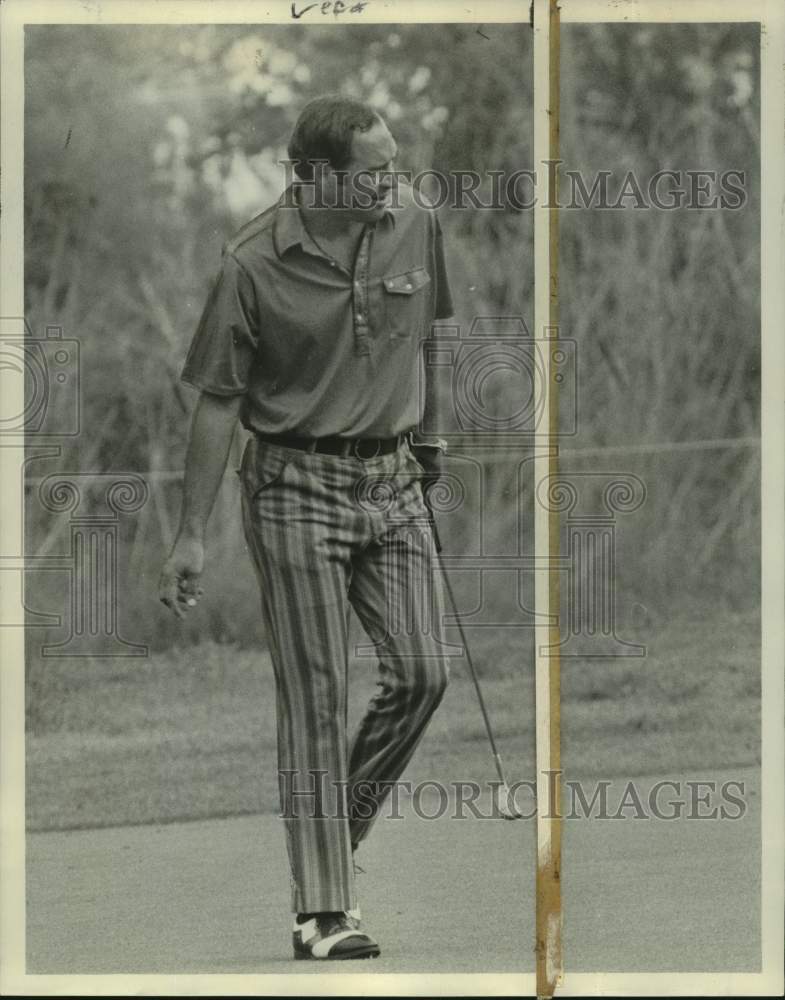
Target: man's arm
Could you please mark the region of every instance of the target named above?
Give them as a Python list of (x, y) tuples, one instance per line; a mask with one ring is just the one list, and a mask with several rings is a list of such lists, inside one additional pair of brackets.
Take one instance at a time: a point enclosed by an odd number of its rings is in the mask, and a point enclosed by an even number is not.
[(180, 618), (196, 603), (202, 592), (198, 584), (203, 570), (205, 530), (225, 469), (243, 395), (222, 396), (202, 391), (193, 416), (186, 457), (180, 525), (172, 551), (163, 568), (159, 585), (159, 599)]

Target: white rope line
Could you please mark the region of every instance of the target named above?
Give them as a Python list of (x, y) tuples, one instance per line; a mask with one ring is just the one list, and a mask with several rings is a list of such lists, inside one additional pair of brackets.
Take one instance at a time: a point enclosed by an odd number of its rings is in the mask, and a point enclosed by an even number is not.
[[(739, 437), (676, 442), (635, 443), (580, 449), (560, 449), (559, 454), (564, 457), (596, 456), (633, 453), (644, 454), (675, 452), (687, 452), (704, 450), (760, 448), (762, 443), (759, 437)], [(151, 483), (181, 481), (183, 476), (183, 471), (106, 470), (102, 470), (95, 475), (136, 475)], [(488, 445), (483, 443), (482, 448), (487, 451), (482, 461), (489, 463), (496, 463), (521, 457), (521, 447), (510, 447), (508, 453), (500, 454), (501, 446), (487, 453)], [(36, 477), (26, 477), (25, 483), (30, 486), (40, 484), (46, 477), (42, 476)], [(80, 473), (90, 475), (82, 470), (75, 470)], [(463, 442), (464, 447), (471, 442)]]
[(564, 449), (559, 452), (564, 456), (619, 454), (635, 452), (640, 453), (679, 452), (720, 449), (760, 448), (761, 442), (760, 437), (743, 437), (741, 438), (724, 438), (677, 442), (662, 442), (601, 446), (596, 448), (578, 449)]

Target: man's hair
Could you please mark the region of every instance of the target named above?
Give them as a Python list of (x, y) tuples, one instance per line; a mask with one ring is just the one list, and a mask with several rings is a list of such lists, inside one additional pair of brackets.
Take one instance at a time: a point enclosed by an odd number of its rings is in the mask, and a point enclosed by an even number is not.
[(332, 168), (338, 170), (345, 168), (350, 161), (352, 137), (355, 131), (367, 132), (379, 119), (378, 113), (366, 103), (338, 95), (326, 95), (310, 101), (302, 110), (294, 128), (288, 147), (288, 154), (298, 177), (303, 180), (312, 180), (314, 173), (313, 161), (327, 161)]

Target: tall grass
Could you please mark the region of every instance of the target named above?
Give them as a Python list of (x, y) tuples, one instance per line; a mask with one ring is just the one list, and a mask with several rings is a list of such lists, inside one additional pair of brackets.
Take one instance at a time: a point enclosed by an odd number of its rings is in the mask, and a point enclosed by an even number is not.
[[(565, 32), (562, 135), (565, 166), (587, 172), (620, 166), (646, 174), (659, 166), (746, 169), (750, 201), (739, 212), (565, 211), (562, 218), (561, 333), (576, 343), (577, 400), (564, 393), (564, 407), (577, 405), (578, 434), (564, 442), (563, 471), (632, 472), (643, 480), (648, 495), (642, 508), (618, 520), (617, 586), (622, 615), (666, 616), (709, 606), (754, 608), (759, 600), (759, 453), (754, 445), (648, 451), (639, 446), (759, 436), (759, 297), (757, 151), (754, 140), (756, 93), (731, 122), (717, 113), (716, 95), (698, 80), (679, 92), (669, 50), (722, 77), (715, 90), (733, 77), (736, 51), (757, 59), (756, 37), (714, 25), (680, 37), (667, 26), (644, 29), (640, 66), (630, 68), (629, 34), (581, 28)], [(239, 458), (240, 436), (209, 529), (205, 600), (198, 619), (177, 625), (156, 602), (157, 576), (176, 527), (181, 490), (175, 473), (181, 468), (194, 393), (178, 385), (178, 373), (223, 241), (238, 223), (182, 157), (175, 169), (151, 171), (148, 153), (130, 156), (123, 132), (111, 131), (94, 165), (89, 141), (75, 151), (68, 184), (52, 187), (57, 171), (46, 165), (44, 133), (56, 120), (33, 89), (30, 102), (29, 173), (50, 185), (27, 190), (27, 318), (36, 332), (54, 321), (81, 344), (82, 434), (61, 444), (60, 469), (150, 473), (150, 498), (138, 513), (121, 519), (119, 627), (125, 638), (159, 648), (201, 640), (248, 643), (261, 639), (256, 586), (241, 534), (237, 483), (231, 471)], [(496, 58), (475, 64), (475, 79), (443, 67), (435, 73), (455, 82), (437, 96), (449, 111), (447, 130), (438, 138), (408, 122), (418, 157), (448, 168), (500, 169), (532, 166), (527, 33), (493, 34)], [(466, 331), (476, 316), (521, 315), (532, 330), (532, 213), (445, 211), (442, 216), (458, 321)], [(477, 552), (480, 527), (486, 552), (531, 551), (532, 483), (519, 470), (521, 453), (487, 465), (485, 499), (470, 489), (463, 507), (441, 518), (450, 553)], [(54, 515), (39, 503), (36, 479), (52, 466), (30, 461), (26, 509), (27, 551), (36, 555), (68, 552), (68, 515)], [(62, 637), (69, 624), (65, 575), (30, 572), (26, 581), (29, 608), (64, 613), (62, 630), (30, 629), (33, 646)], [(147, 108), (129, 110), (114, 80), (103, 115), (121, 114), (130, 135), (145, 135)], [(89, 193), (123, 163), (125, 191), (102, 203)], [(333, 36), (322, 38), (326, 82), (342, 79)], [(488, 581), (484, 600), (501, 603), (510, 587), (508, 577)], [(477, 41), (455, 31), (463, 58), (473, 58)], [(163, 120), (170, 111), (170, 94), (149, 106)], [(375, 43), (376, 74), (387, 57)], [(481, 505), (494, 506), (491, 522), (483, 523)], [(626, 79), (638, 79), (638, 93), (625, 91)], [(91, 178), (80, 196), (79, 172)], [(607, 446), (630, 450), (596, 453)]]

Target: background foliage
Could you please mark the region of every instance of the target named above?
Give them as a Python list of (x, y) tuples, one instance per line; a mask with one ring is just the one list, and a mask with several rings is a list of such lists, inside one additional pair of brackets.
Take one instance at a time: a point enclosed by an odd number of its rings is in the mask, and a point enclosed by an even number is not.
[[(317, 26), (29, 27), (26, 35), (25, 248), (27, 318), (37, 333), (53, 322), (81, 343), (82, 434), (63, 448), (62, 468), (173, 473), (155, 482), (151, 501), (123, 526), (121, 627), (126, 638), (159, 648), (205, 639), (244, 643), (259, 636), (256, 587), (241, 537), (235, 477), (228, 477), (212, 520), (204, 610), (184, 627), (171, 622), (156, 600), (157, 573), (177, 520), (180, 469), (194, 393), (178, 384), (179, 371), (226, 237), (279, 194), (284, 176), (279, 164), (300, 106), (315, 95), (334, 89), (370, 99), (388, 119), (402, 147), (400, 167), (513, 171), (533, 168), (531, 40), (528, 26), (491, 25), (318, 27)], [(755, 437), (759, 434), (759, 171), (758, 36), (753, 26), (731, 25), (572, 26), (564, 30), (562, 151), (565, 166), (585, 172), (700, 168), (745, 170), (748, 201), (741, 211), (564, 211), (562, 222), (562, 334), (577, 341), (579, 433), (566, 443), (565, 470), (633, 471), (647, 483), (645, 507), (621, 523), (618, 574), (621, 627), (662, 626), (676, 616), (756, 610), (759, 597), (759, 455), (755, 446), (645, 450), (652, 443)], [(532, 212), (506, 210), (442, 212), (458, 320), (466, 330), (475, 316), (520, 314), (532, 328)], [(28, 551), (46, 553), (67, 547), (68, 520), (42, 511), (33, 479), (52, 470), (32, 461), (27, 510)], [(507, 514), (494, 520), (493, 548), (502, 552), (528, 523), (517, 516), (514, 463), (492, 467), (489, 488)], [(48, 609), (68, 596), (52, 574), (29, 574), (28, 605)], [(445, 532), (452, 552), (471, 548), (478, 512), (469, 508), (445, 520)], [(492, 659), (499, 673), (515, 668), (519, 633)], [(45, 685), (32, 663), (29, 673), (33, 717)]]

